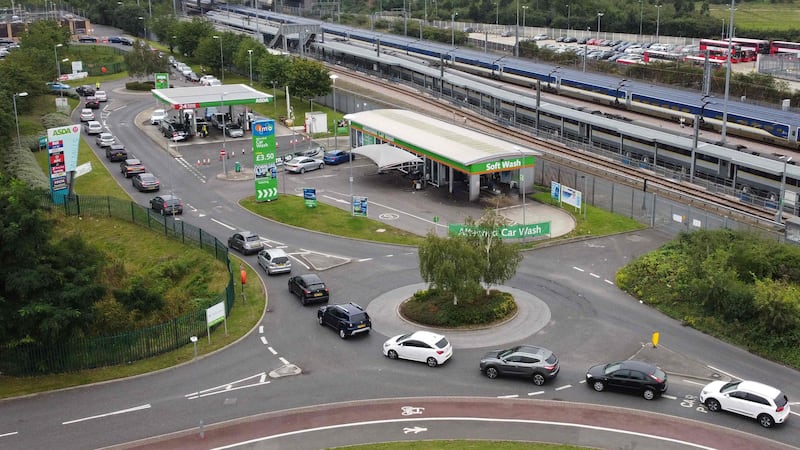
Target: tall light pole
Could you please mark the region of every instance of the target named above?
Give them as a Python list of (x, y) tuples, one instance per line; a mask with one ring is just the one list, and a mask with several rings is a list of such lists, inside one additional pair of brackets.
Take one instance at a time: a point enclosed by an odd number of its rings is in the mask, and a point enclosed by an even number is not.
[(56, 80), (59, 80), (61, 75), (60, 68), (59, 60), (57, 51), (59, 47), (63, 47), (63, 44), (59, 43), (60, 44), (55, 44), (54, 47), (55, 60), (57, 68), (57, 76)]
[(224, 85), (224, 60), (223, 49), (222, 40), (221, 36), (215, 35), (214, 34), (211, 38), (219, 40), (220, 44), (220, 48), (221, 70), (221, 81)]
[(733, 51), (732, 47), (733, 43), (732, 41), (734, 29), (734, 22), (735, 0), (731, 0), (731, 7), (728, 36), (728, 47), (726, 65), (725, 92), (723, 112), (721, 135), (721, 140), (723, 144), (726, 142), (727, 126), (728, 104), (730, 88), (731, 67), (732, 51)]
[(142, 16), (138, 16), (138, 20), (141, 20), (143, 25), (144, 30), (144, 34), (143, 39), (146, 40), (147, 40), (147, 28), (146, 19)]
[(566, 6), (568, 10), (568, 30), (571, 29), (571, 4), (567, 4)]
[(792, 159), (792, 157), (787, 157), (784, 155), (779, 158), (784, 160), (783, 172), (782, 176), (780, 193), (780, 197), (776, 219), (777, 222), (782, 222), (782, 217), (784, 200), (785, 196), (785, 187), (786, 177), (787, 165)]
[(24, 97), (28, 96), (28, 92), (21, 92), (19, 93), (14, 93), (13, 95), (14, 117), (15, 115), (16, 128), (17, 138), (18, 150), (21, 154), (21, 149), (19, 124), (17, 107), (16, 98), (19, 97)]
[(643, 25), (643, 0), (639, 0), (640, 6), (640, 20), (639, 35), (639, 39), (641, 40), (643, 32), (642, 23)]
[(454, 21), (458, 14), (458, 12), (453, 12), (451, 18), (451, 45), (455, 47), (455, 34)]
[(499, 25), (499, 0), (495, 2), (496, 8), (496, 25)]
[(520, 4), (518, 0), (516, 2), (516, 15), (515, 34), (515, 38), (514, 55), (518, 57), (519, 55), (519, 29), (520, 23), (519, 16)]
[(330, 79), (332, 80), (333, 94), (333, 100), (334, 122), (334, 148), (338, 150), (338, 125), (335, 114), (336, 112), (336, 90), (335, 83), (339, 76), (335, 74), (331, 74)]
[(693, 131), (693, 144), (691, 154), (690, 169), (690, 173), (689, 180), (691, 184), (694, 179), (695, 168), (696, 160), (696, 151), (698, 146), (699, 130), (700, 123), (702, 119), (704, 112), (705, 107), (711, 102), (708, 95), (704, 95), (701, 100), (702, 104), (700, 114), (695, 114), (694, 118)]
[(249, 63), (249, 77), (250, 85), (251, 87), (253, 83), (252, 68), (252, 55), (253, 49), (248, 49)]
[(597, 28), (597, 40), (601, 39), (600, 38), (600, 33), (601, 17), (605, 14), (602, 12), (598, 12), (597, 15), (597, 19), (598, 23)]
[(520, 147), (516, 146), (513, 148), (520, 153), (521, 161), (522, 165), (520, 166), (519, 173), (519, 178), (522, 196), (522, 219), (523, 225), (526, 225), (525, 197), (525, 190), (524, 173), (523, 175), (524, 167), (524, 155), (523, 151)]
[[(222, 148), (222, 152), (224, 152), (224, 156), (222, 158), (224, 175), (227, 177), (228, 173), (227, 169), (226, 162), (228, 155), (226, 148), (226, 124), (225, 119), (226, 113), (222, 112), (222, 129), (223, 139)], [(221, 99), (220, 104), (220, 112), (224, 107), (224, 98), (225, 92), (222, 92), (220, 99)]]
[(525, 37), (525, 33), (526, 25), (525, 27), (526, 21), (526, 10), (530, 7), (526, 5), (522, 5), (523, 17), (522, 28), (523, 38)]
[(656, 36), (656, 40), (657, 44), (659, 42), (660, 30), (660, 9), (664, 6), (660, 4), (659, 4), (654, 6), (657, 8), (657, 23)]

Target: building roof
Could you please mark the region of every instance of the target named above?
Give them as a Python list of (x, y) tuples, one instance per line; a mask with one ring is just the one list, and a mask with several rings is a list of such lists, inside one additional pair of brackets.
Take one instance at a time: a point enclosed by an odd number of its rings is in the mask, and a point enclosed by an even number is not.
[(157, 89), (150, 90), (159, 102), (171, 105), (172, 109), (194, 109), (204, 107), (213, 107), (262, 103), (269, 103), (274, 101), (273, 96), (255, 89), (244, 84), (231, 84), (219, 86), (184, 87), (177, 88)]

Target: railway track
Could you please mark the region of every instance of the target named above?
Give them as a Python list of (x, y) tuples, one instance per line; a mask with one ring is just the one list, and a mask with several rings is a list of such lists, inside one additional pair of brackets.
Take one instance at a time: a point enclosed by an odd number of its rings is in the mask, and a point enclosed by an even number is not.
[(737, 198), (706, 191), (700, 186), (670, 179), (642, 169), (623, 165), (592, 152), (567, 146), (562, 143), (527, 134), (515, 128), (516, 134), (510, 136), (508, 127), (476, 114), (472, 111), (429, 96), (413, 88), (383, 79), (348, 70), (338, 66), (329, 66), (330, 71), (355, 82), (363, 89), (372, 86), (374, 90), (391, 95), (392, 102), (404, 101), (446, 120), (455, 120), (456, 117), (467, 118), (471, 127), (496, 136), (500, 136), (517, 144), (539, 150), (543, 153), (541, 159), (602, 178), (607, 179), (687, 205), (760, 228), (773, 231), (780, 230), (783, 226), (775, 221), (775, 211), (760, 208), (740, 202)]

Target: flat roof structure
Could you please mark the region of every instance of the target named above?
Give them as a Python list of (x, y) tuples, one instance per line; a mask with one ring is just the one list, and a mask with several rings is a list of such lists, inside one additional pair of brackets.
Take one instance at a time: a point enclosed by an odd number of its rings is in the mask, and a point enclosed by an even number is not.
[(230, 84), (219, 86), (185, 87), (176, 88), (156, 89), (151, 90), (154, 97), (162, 103), (169, 104), (174, 109), (194, 109), (198, 108), (269, 103), (275, 101), (272, 95), (257, 90), (245, 84)]

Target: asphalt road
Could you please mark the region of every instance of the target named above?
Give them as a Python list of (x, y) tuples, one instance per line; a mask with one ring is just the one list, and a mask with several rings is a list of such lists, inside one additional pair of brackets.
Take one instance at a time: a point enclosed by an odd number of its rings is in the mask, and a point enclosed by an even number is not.
[[(286, 276), (263, 277), (269, 291), (269, 310), (258, 329), (231, 347), (186, 365), (131, 379), (0, 402), (0, 445), (4, 448), (96, 448), (214, 423), (296, 407), (375, 398), (461, 396), (535, 398), (615, 406), (662, 413), (724, 426), (773, 439), (795, 446), (800, 445), (800, 423), (795, 415), (783, 426), (766, 431), (753, 421), (728, 414), (708, 414), (695, 401), (703, 381), (672, 377), (669, 396), (649, 403), (636, 396), (593, 392), (582, 385), (586, 369), (594, 363), (631, 357), (655, 330), (661, 333), (663, 346), (738, 377), (764, 381), (783, 388), (793, 402), (800, 397), (798, 373), (708, 337), (632, 300), (607, 280), (613, 280), (616, 269), (635, 256), (660, 245), (667, 237), (653, 230), (543, 248), (526, 254), (518, 272), (506, 285), (534, 294), (548, 305), (553, 319), (544, 329), (520, 342), (532, 342), (555, 350), (561, 361), (561, 372), (555, 382), (539, 387), (514, 379), (488, 380), (479, 373), (476, 363), (488, 348), (456, 349), (452, 360), (435, 370), (418, 363), (388, 360), (381, 355), (380, 346), (387, 337), (378, 331), (343, 342), (330, 329), (317, 326), (314, 307), (304, 307), (286, 291)], [(240, 197), (252, 194), (252, 183), (219, 180), (219, 166), (197, 168), (193, 158), (203, 152), (214, 154), (216, 144), (178, 147), (185, 160), (170, 157), (162, 141), (153, 141), (136, 127), (137, 114), (156, 105), (150, 94), (126, 94), (110, 84), (111, 99), (103, 115), (106, 124), (134, 156), (139, 157), (162, 181), (162, 190), (173, 191), (184, 199), (185, 211), (183, 218), (225, 240), (235, 228), (254, 230), (267, 239), (269, 245), (284, 247), (293, 256), (310, 251), (337, 256), (329, 269), (320, 273), (331, 289), (333, 302), (355, 301), (365, 306), (386, 291), (421, 282), (415, 248), (357, 242), (299, 230), (259, 219), (235, 204)], [(323, 188), (330, 182), (336, 192), (343, 190), (342, 175), (330, 178), (331, 168), (288, 178), (294, 188), (311, 182)], [(113, 177), (143, 205), (154, 195), (137, 193), (119, 173), (117, 164), (109, 164)], [(273, 379), (267, 375), (288, 362), (302, 368), (302, 375)], [(255, 255), (244, 258), (255, 267)], [(308, 270), (295, 265), (295, 274)]]

